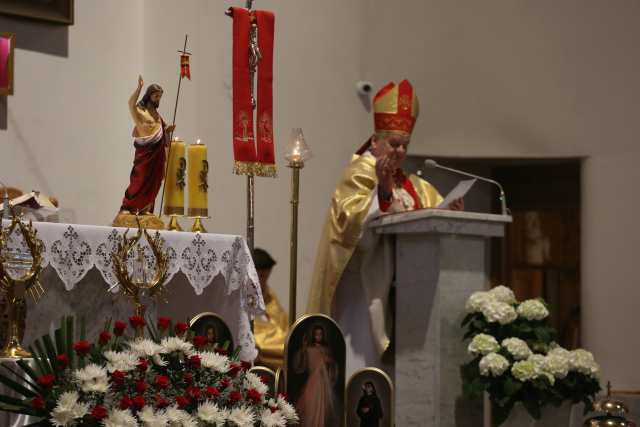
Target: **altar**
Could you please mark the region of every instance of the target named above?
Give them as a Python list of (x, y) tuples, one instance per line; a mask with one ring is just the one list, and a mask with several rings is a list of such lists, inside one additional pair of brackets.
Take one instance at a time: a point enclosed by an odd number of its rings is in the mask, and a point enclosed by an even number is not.
[[(166, 303), (149, 301), (147, 313), (149, 317), (168, 316), (178, 321), (183, 321), (200, 312), (206, 311), (218, 313), (228, 324), (242, 360), (252, 360), (258, 355), (250, 325), (252, 319), (265, 309), (256, 271), (245, 239), (239, 236), (189, 232), (153, 231), (152, 236), (158, 233), (164, 240), (169, 263), (166, 285)], [(46, 292), (38, 304), (28, 303), (25, 337), (22, 342), (29, 345), (32, 340), (49, 332), (59, 321), (62, 316), (71, 314), (87, 318), (87, 334), (91, 337), (98, 334), (108, 319), (125, 320), (133, 314), (128, 300), (119, 294), (112, 263), (111, 255), (127, 229), (102, 226), (48, 223), (33, 223), (38, 236), (44, 243), (42, 284)], [(143, 238), (141, 246), (142, 268), (151, 270), (155, 263), (147, 242)], [(21, 243), (18, 234), (13, 234), (9, 241), (10, 246), (17, 249)], [(138, 231), (131, 229), (127, 235), (131, 236)]]

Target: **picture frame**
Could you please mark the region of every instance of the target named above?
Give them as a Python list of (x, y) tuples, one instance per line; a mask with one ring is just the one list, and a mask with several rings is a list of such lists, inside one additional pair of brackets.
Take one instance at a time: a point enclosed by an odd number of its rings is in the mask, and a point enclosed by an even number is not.
[(308, 424), (325, 427), (344, 426), (344, 403), (346, 360), (346, 344), (341, 330), (338, 324), (328, 316), (321, 314), (310, 314), (301, 317), (296, 321), (290, 330), (285, 343), (285, 353), (283, 370), (285, 377), (285, 392), (301, 418)]
[[(368, 367), (355, 372), (348, 381), (345, 393), (346, 398), (345, 411), (345, 422), (347, 426), (366, 425), (376, 425), (380, 427), (393, 427), (395, 423), (394, 403), (395, 401), (395, 392), (393, 384), (389, 376), (383, 371), (377, 368), (372, 367)], [(366, 387), (371, 383), (371, 388)]]
[(13, 95), (14, 91), (14, 58), (15, 36), (13, 33), (0, 33), (0, 95), (4, 96)]
[(210, 338), (210, 343), (205, 347), (205, 351), (214, 351), (229, 355), (233, 354), (235, 348), (234, 343), (233, 336), (230, 329), (222, 317), (213, 312), (204, 312), (196, 315), (189, 321), (189, 328), (195, 335), (206, 336)]
[(267, 398), (277, 398), (277, 376), (276, 372), (265, 366), (254, 366), (248, 371), (260, 377), (262, 381), (268, 388)]
[(74, 25), (74, 0), (0, 0), (0, 14), (51, 23), (61, 25)]

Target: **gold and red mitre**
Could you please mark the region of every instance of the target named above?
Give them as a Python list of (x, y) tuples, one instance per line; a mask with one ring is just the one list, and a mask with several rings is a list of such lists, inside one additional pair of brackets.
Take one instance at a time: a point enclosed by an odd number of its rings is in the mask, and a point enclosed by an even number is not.
[(410, 82), (406, 79), (397, 84), (390, 82), (377, 92), (373, 100), (374, 120), (375, 133), (393, 133), (407, 136), (411, 136), (415, 123), (419, 113), (419, 104), (418, 99)]

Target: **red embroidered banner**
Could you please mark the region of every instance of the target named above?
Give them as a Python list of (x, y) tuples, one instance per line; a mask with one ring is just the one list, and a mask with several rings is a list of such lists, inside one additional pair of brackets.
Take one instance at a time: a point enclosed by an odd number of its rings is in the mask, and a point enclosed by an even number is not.
[[(248, 9), (233, 7), (233, 136), (234, 158), (234, 174), (251, 174), (261, 176), (276, 176), (273, 128), (273, 106), (272, 95), (273, 73), (274, 17), (273, 13), (265, 11), (250, 12)], [(254, 132), (254, 116), (251, 101), (251, 81), (249, 60), (251, 24), (253, 19), (257, 25), (257, 39), (261, 57), (257, 67), (257, 131)], [(257, 141), (253, 135), (257, 135)]]

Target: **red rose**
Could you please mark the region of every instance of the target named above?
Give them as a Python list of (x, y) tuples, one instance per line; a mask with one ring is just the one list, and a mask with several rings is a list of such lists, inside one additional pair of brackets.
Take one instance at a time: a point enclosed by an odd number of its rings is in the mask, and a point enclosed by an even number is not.
[(256, 404), (261, 403), (262, 399), (262, 394), (256, 390), (252, 388), (248, 390), (247, 395), (248, 399), (252, 401), (252, 402)]
[(200, 349), (204, 347), (208, 344), (208, 338), (205, 336), (194, 336), (193, 339), (193, 343), (196, 348)]
[(169, 386), (170, 382), (169, 378), (165, 376), (161, 375), (156, 375), (154, 384), (156, 388), (161, 389), (165, 389)]
[(240, 392), (238, 391), (232, 391), (229, 395), (229, 401), (233, 404), (237, 403), (238, 402), (242, 399), (242, 396)]
[(111, 333), (110, 333), (107, 331), (102, 331), (99, 336), (99, 344), (104, 346), (104, 345), (108, 344), (112, 337)]
[(124, 332), (127, 326), (125, 322), (120, 321), (116, 321), (114, 324), (114, 331), (113, 331), (116, 336), (121, 336)]
[(108, 414), (107, 410), (104, 406), (98, 405), (97, 405), (92, 409), (91, 414), (91, 416), (96, 419), (98, 420), (102, 420), (106, 418)]
[(137, 367), (141, 372), (146, 372), (148, 368), (148, 362), (144, 359), (140, 359), (138, 364)]
[(38, 396), (34, 398), (31, 403), (32, 407), (37, 410), (43, 410), (45, 407), (45, 403), (44, 399), (40, 396)]
[(215, 398), (219, 397), (220, 393), (220, 391), (215, 387), (208, 386), (205, 391), (205, 392), (208, 397)]
[(190, 385), (193, 381), (193, 375), (190, 373), (185, 373), (183, 377), (184, 380), (187, 385)]
[(91, 346), (89, 342), (84, 340), (83, 340), (76, 342), (73, 346), (73, 347), (77, 355), (81, 357), (84, 357), (89, 353)]
[(64, 370), (69, 364), (70, 361), (68, 356), (65, 354), (61, 354), (56, 357), (56, 360), (58, 369)]
[(226, 377), (224, 377), (221, 382), (220, 385), (221, 390), (223, 390), (227, 388), (231, 383), (231, 382), (230, 378)]
[(125, 382), (126, 373), (118, 370), (116, 370), (112, 372), (111, 376), (111, 380), (117, 385), (121, 385)]
[(186, 392), (188, 395), (190, 397), (196, 400), (198, 400), (201, 396), (201, 392), (200, 388), (193, 386), (191, 386), (186, 388)]
[(189, 406), (191, 402), (189, 397), (185, 396), (177, 396), (176, 398), (176, 402), (181, 410)]
[(194, 369), (199, 369), (201, 366), (201, 358), (197, 355), (195, 355), (190, 357), (189, 362), (190, 366)]
[(156, 394), (156, 400), (155, 404), (156, 408), (161, 409), (168, 407), (170, 404), (168, 400), (167, 400), (162, 396), (158, 394), (157, 396)]
[(134, 407), (139, 410), (143, 408), (145, 406), (146, 402), (144, 398), (145, 397), (138, 395), (140, 396), (135, 396), (132, 401)]
[(146, 323), (144, 318), (140, 316), (133, 316), (129, 318), (129, 322), (132, 328), (139, 328), (144, 327)]
[(174, 330), (174, 331), (177, 336), (181, 336), (187, 331), (189, 327), (186, 323), (179, 322), (175, 325)]
[(159, 317), (157, 323), (158, 330), (165, 331), (169, 328), (171, 323), (171, 319), (167, 317)]
[(56, 377), (52, 374), (48, 374), (40, 377), (37, 379), (39, 385), (45, 388), (49, 388), (52, 387), (56, 379)]
[(121, 410), (125, 410), (130, 408), (133, 404), (133, 403), (130, 397), (127, 396), (123, 396), (120, 402), (119, 406)]
[(223, 348), (219, 347), (216, 347), (214, 351), (215, 351), (215, 353), (226, 356), (227, 354), (228, 356), (228, 351)]
[(253, 365), (249, 362), (241, 361), (241, 366), (243, 370), (249, 370), (252, 366)]
[(270, 379), (269, 377), (265, 375), (262, 375), (259, 377), (262, 383), (268, 386), (269, 385)]
[(143, 381), (137, 381), (135, 385), (135, 389), (137, 393), (142, 394), (146, 391), (147, 387), (146, 383)]
[(242, 367), (240, 364), (236, 363), (231, 363), (228, 372), (230, 376), (235, 377), (240, 372)]

